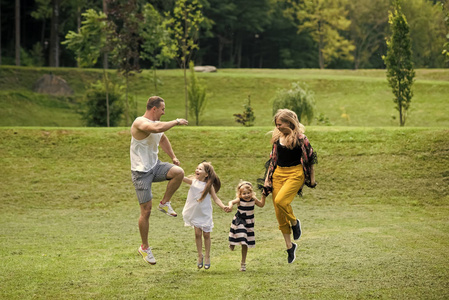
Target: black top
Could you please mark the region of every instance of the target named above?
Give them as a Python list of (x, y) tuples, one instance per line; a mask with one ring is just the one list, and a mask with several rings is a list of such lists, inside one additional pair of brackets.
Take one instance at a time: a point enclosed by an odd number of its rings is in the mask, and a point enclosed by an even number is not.
[(294, 149), (289, 149), (285, 146), (280, 144), (279, 139), (277, 142), (278, 151), (277, 165), (281, 167), (288, 167), (295, 166), (301, 164), (301, 152), (302, 154), (301, 148), (298, 144)]

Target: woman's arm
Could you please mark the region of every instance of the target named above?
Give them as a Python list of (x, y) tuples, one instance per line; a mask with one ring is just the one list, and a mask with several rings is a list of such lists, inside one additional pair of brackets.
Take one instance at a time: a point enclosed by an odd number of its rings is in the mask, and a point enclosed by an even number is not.
[(314, 165), (312, 165), (310, 169), (310, 179), (312, 187), (315, 187), (316, 185), (315, 176), (314, 169)]

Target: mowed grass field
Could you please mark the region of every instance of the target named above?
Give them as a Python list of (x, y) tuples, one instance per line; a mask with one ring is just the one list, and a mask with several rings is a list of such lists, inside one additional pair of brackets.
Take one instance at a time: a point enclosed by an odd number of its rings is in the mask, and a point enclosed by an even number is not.
[[(147, 264), (136, 254), (140, 239), (137, 224), (139, 209), (130, 178), (129, 163), (129, 146), (130, 136), (128, 128), (53, 128), (41, 126), (29, 128), (19, 127), (0, 128), (0, 157), (2, 169), (0, 176), (0, 298), (5, 299), (449, 299), (449, 261), (447, 253), (449, 242), (449, 144), (447, 127), (427, 128), (309, 126), (306, 133), (320, 158), (316, 169), (318, 188), (304, 190), (304, 196), (295, 198), (293, 208), (303, 227), (303, 235), (298, 243), (297, 260), (292, 264), (287, 264), (283, 239), (278, 229), (270, 196), (266, 206), (255, 210), (256, 247), (248, 252), (247, 272), (239, 272), (240, 248), (233, 252), (228, 249), (227, 235), (234, 212), (227, 214), (214, 207), (215, 228), (212, 234), (212, 265), (210, 270), (197, 270), (193, 229), (184, 226), (181, 216), (170, 218), (154, 209), (150, 221), (150, 242), (157, 261), (153, 267)], [(263, 174), (263, 164), (268, 158), (270, 149), (268, 132), (272, 127), (190, 127), (173, 128), (167, 134), (186, 174), (191, 174), (199, 162), (207, 160), (212, 162), (222, 181), (219, 197), (226, 202), (234, 197), (234, 189), (240, 179), (254, 181)], [(180, 215), (189, 187), (183, 184), (173, 198), (173, 206)], [(155, 201), (160, 199), (165, 188), (165, 183), (154, 184)], [(167, 160), (167, 156), (161, 152), (161, 160)]]
[[(272, 112), (272, 102), (278, 90), (291, 88), (291, 83), (300, 82), (303, 87), (308, 86), (315, 94), (316, 116), (328, 120), (332, 126), (366, 126), (370, 127), (399, 126), (398, 115), (393, 102), (393, 95), (387, 82), (385, 70), (325, 70), (303, 69), (296, 70), (256, 69), (221, 69), (216, 73), (195, 73), (207, 90), (207, 106), (200, 120), (201, 126), (241, 126), (235, 122), (234, 114), (243, 112), (243, 105), (249, 95), (256, 119), (255, 126), (271, 126)], [(101, 70), (95, 69), (9, 67), (3, 65), (0, 69), (0, 126), (54, 126), (75, 127), (84, 125), (78, 112), (84, 94), (89, 85), (101, 78)], [(406, 122), (406, 127), (449, 127), (448, 103), (449, 87), (449, 69), (417, 69), (413, 89), (414, 93)], [(157, 74), (160, 82), (157, 93), (167, 101), (167, 120), (185, 116), (184, 82), (182, 70), (159, 70)], [(136, 106), (132, 106), (132, 113), (137, 116), (142, 114), (149, 96), (157, 94), (151, 80), (152, 72), (144, 70), (130, 79), (129, 97), (136, 100)], [(34, 93), (33, 88), (36, 82), (41, 76), (50, 73), (64, 78), (74, 91), (74, 95), (70, 98), (50, 96)], [(110, 77), (117, 83), (123, 83), (115, 70), (109, 70)], [(311, 125), (324, 125), (317, 120), (314, 120)], [(196, 122), (190, 117), (191, 126)], [(127, 126), (123, 120), (122, 125)]]

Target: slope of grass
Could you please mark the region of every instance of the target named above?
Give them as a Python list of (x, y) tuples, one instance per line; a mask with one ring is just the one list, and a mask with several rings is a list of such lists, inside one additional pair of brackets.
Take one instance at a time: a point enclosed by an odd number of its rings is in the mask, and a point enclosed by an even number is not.
[[(282, 236), (278, 230), (270, 197), (265, 208), (256, 208), (256, 248), (249, 251), (247, 273), (239, 273), (240, 247), (232, 253), (227, 247), (227, 235), (233, 214), (226, 214), (214, 206), (214, 230), (212, 234), (212, 266), (210, 270), (197, 270), (193, 229), (183, 226), (182, 217), (170, 218), (154, 209), (150, 221), (150, 242), (158, 263), (154, 266), (146, 265), (136, 253), (140, 240), (137, 225), (139, 209), (130, 178), (129, 165), (129, 128), (102, 129), (56, 128), (0, 128), (0, 156), (2, 168), (0, 184), (0, 283), (0, 299), (106, 299), (115, 298), (138, 299), (248, 299), (299, 299), (448, 299), (449, 279), (447, 251), (449, 244), (448, 204), (449, 154), (448, 130), (440, 128), (376, 128), (308, 127), (307, 135), (320, 156), (316, 171), (319, 184), (316, 190), (306, 189), (302, 198), (296, 197), (292, 205), (303, 226), (303, 235), (300, 240), (297, 261), (287, 265)], [(212, 161), (223, 183), (219, 196), (225, 202), (234, 197), (234, 188), (240, 179), (255, 181), (264, 172), (262, 167), (270, 151), (268, 132), (272, 127), (176, 127), (167, 133), (186, 173), (191, 175), (199, 161)], [(172, 200), (175, 208), (180, 214), (189, 188), (183, 184)], [(154, 184), (155, 199), (159, 199), (164, 191), (165, 183)], [(168, 157), (161, 152), (162, 161)]]
[[(290, 88), (292, 82), (301, 82), (308, 85), (315, 94), (317, 116), (321, 115), (335, 126), (398, 126), (398, 113), (393, 102), (393, 96), (387, 83), (384, 70), (321, 70), (311, 69), (289, 70), (249, 69), (223, 69), (215, 73), (197, 74), (207, 89), (208, 104), (199, 124), (205, 126), (239, 126), (234, 119), (233, 114), (243, 112), (243, 104), (250, 95), (255, 114), (257, 126), (267, 126), (271, 124), (272, 108), (272, 100), (279, 89)], [(9, 114), (0, 119), (0, 125), (14, 125), (23, 126), (37, 124), (41, 126), (55, 126), (48, 118), (37, 115), (31, 115), (32, 122), (24, 123), (19, 117), (21, 112), (14, 96), (18, 92), (30, 92), (35, 82), (44, 74), (51, 72), (66, 79), (75, 91), (74, 99), (79, 102), (89, 84), (101, 78), (101, 70), (60, 68), (30, 68), (0, 67), (0, 89), (9, 95), (2, 100), (4, 106), (11, 107)], [(418, 70), (414, 87), (414, 95), (406, 124), (409, 127), (429, 126), (434, 127), (448, 127), (449, 123), (447, 94), (449, 93), (449, 69), (426, 70)], [(161, 70), (157, 72), (162, 83), (157, 91), (167, 102), (167, 118), (185, 117), (183, 76), (181, 70)], [(145, 70), (132, 78), (129, 96), (137, 100), (137, 107), (132, 109), (134, 114), (139, 115), (143, 113), (147, 98), (155, 93), (150, 71)], [(56, 126), (79, 126), (80, 119), (74, 120), (73, 111), (67, 109), (63, 112), (49, 112), (53, 114), (58, 113), (65, 116), (66, 122)], [(117, 71), (109, 70), (110, 77), (117, 81)], [(32, 93), (27, 93), (31, 96), (29, 101), (33, 101)]]

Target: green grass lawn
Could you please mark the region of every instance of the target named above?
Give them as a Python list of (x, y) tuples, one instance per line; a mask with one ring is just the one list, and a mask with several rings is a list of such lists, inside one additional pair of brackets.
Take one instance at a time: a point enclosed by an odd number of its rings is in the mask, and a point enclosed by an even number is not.
[[(291, 82), (300, 82), (307, 85), (315, 93), (316, 109), (316, 116), (323, 115), (333, 126), (363, 126), (372, 127), (399, 126), (398, 115), (393, 102), (393, 95), (387, 82), (385, 70), (338, 70), (294, 69), (290, 70), (266, 69), (222, 69), (215, 73), (197, 73), (198, 78), (206, 88), (208, 103), (200, 122), (204, 126), (241, 126), (235, 122), (233, 114), (243, 112), (243, 104), (249, 95), (256, 117), (255, 126), (271, 126), (272, 112), (272, 100), (279, 89), (291, 88)], [(101, 78), (101, 70), (96, 69), (7, 67), (3, 65), (0, 69), (0, 88), (2, 99), (0, 103), (0, 126), (57, 126), (74, 127), (83, 125), (76, 111), (85, 91), (89, 84)], [(416, 81), (413, 88), (414, 94), (406, 123), (406, 127), (449, 127), (448, 103), (449, 85), (449, 69), (417, 69), (416, 74)], [(157, 73), (162, 83), (157, 92), (167, 101), (167, 118), (172, 119), (185, 116), (183, 74), (182, 70), (159, 70)], [(32, 92), (34, 83), (43, 75), (51, 72), (64, 78), (76, 93), (71, 99), (73, 103), (64, 99), (38, 95)], [(152, 74), (148, 69), (132, 77), (129, 96), (137, 100), (137, 108), (132, 111), (137, 115), (143, 114), (148, 97), (156, 93), (150, 78)], [(115, 70), (109, 70), (110, 75), (116, 82), (120, 81)], [(195, 121), (189, 117), (192, 126)], [(38, 113), (43, 109), (47, 113)], [(314, 121), (313, 125), (321, 125)]]
[[(447, 128), (325, 127), (309, 126), (306, 133), (320, 157), (316, 170), (318, 186), (315, 190), (305, 189), (303, 198), (296, 197), (292, 206), (303, 227), (296, 262), (287, 265), (283, 239), (278, 229), (270, 196), (265, 208), (255, 208), (257, 247), (248, 251), (247, 272), (239, 272), (240, 248), (233, 252), (228, 249), (227, 236), (233, 213), (227, 214), (214, 207), (215, 228), (212, 234), (212, 265), (210, 270), (197, 270), (193, 229), (183, 226), (182, 217), (170, 218), (154, 209), (150, 221), (150, 242), (157, 261), (153, 267), (147, 264), (136, 254), (140, 241), (137, 225), (139, 210), (129, 173), (129, 129), (56, 128), (42, 127), (0, 127), (0, 155), (2, 170), (0, 177), (0, 299), (174, 299), (449, 299), (449, 261), (447, 255), (449, 243), (449, 197), (447, 188), (449, 177), (449, 145)], [(186, 173), (191, 175), (199, 161), (212, 161), (223, 185), (218, 196), (226, 202), (234, 197), (236, 184), (242, 179), (254, 182), (261, 175), (270, 150), (268, 131), (272, 127), (176, 127), (167, 133)], [(173, 206), (180, 215), (189, 187), (183, 184), (173, 198)], [(166, 183), (154, 184), (155, 199), (161, 198)]]

